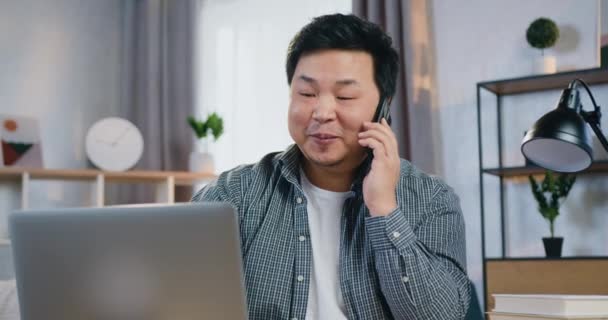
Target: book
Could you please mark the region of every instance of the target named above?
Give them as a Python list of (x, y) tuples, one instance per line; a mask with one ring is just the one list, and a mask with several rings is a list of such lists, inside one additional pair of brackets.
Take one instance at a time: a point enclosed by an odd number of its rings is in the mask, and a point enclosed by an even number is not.
[(493, 294), (495, 301), (495, 307), (493, 311), (499, 313), (509, 313), (535, 315), (570, 317), (577, 316), (596, 316), (605, 317), (608, 313), (608, 296), (604, 295), (541, 295), (519, 294)]
[(515, 313), (493, 312), (487, 312), (490, 320), (608, 320), (608, 315), (602, 316), (553, 316), (543, 315), (525, 314)]

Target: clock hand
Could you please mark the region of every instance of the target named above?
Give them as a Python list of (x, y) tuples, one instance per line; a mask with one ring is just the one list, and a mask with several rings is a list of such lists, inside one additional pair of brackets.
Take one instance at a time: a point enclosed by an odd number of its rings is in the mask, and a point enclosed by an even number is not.
[(110, 145), (113, 143), (105, 140), (100, 139), (96, 139), (96, 143), (97, 142)]
[(132, 128), (128, 126), (111, 144), (113, 146), (115, 146), (125, 135), (125, 134)]

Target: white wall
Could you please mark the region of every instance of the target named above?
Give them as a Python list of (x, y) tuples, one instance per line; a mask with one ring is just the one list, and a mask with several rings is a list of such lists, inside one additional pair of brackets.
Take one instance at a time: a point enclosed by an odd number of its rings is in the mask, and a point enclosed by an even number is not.
[[(121, 47), (123, 24), (123, 0), (86, 1), (74, 0), (56, 0), (52, 1), (21, 0), (19, 1), (0, 1), (0, 113), (38, 117), (41, 129), (44, 164), (46, 168), (87, 168), (87, 161), (84, 152), (84, 136), (90, 124), (103, 117), (117, 115), (121, 98)], [(30, 201), (32, 208), (60, 206), (77, 206), (90, 204), (91, 195), (92, 189), (88, 183), (33, 182), (31, 186)], [(11, 210), (20, 206), (20, 201), (16, 193), (5, 183), (0, 183), (0, 238), (6, 238), (6, 216)], [(0, 248), (0, 279), (3, 275), (3, 259), (6, 255), (6, 248)]]
[[(537, 0), (533, 1), (519, 0), (506, 1), (492, 0), (450, 1), (434, 0), (430, 9), (435, 48), (435, 99), (431, 108), (439, 113), (441, 148), (438, 153), (443, 155), (442, 167), (438, 170), (459, 195), (466, 220), (467, 234), (467, 252), (470, 277), (476, 282), (481, 293), (480, 210), (479, 195), (476, 102), (476, 82), (529, 75), (531, 70), (530, 62), (539, 53), (528, 46), (525, 37), (525, 31), (531, 21), (542, 16), (551, 18), (559, 25), (562, 36), (554, 49), (545, 52), (557, 56), (558, 70), (583, 69), (598, 66), (598, 0)], [(586, 177), (577, 182), (558, 219), (557, 234), (565, 236), (564, 255), (608, 254), (608, 218), (606, 214), (608, 189), (605, 177)], [(548, 228), (538, 213), (527, 182), (508, 182), (507, 187), (507, 205), (509, 246), (508, 254), (515, 256), (544, 256), (540, 237), (547, 234)], [(504, 98), (505, 158), (506, 164), (524, 164), (519, 150), (519, 143), (523, 133), (537, 117), (553, 108), (560, 91), (551, 91)], [(486, 176), (486, 214), (489, 236), (488, 251), (494, 255), (498, 254), (500, 237), (497, 231), (498, 205), (496, 179)], [(496, 137), (488, 133), (495, 129), (494, 99), (493, 95), (483, 94), (484, 114), (484, 162), (495, 163)], [(593, 88), (598, 101), (608, 101), (608, 86)], [(608, 124), (608, 117), (603, 117), (604, 129)]]

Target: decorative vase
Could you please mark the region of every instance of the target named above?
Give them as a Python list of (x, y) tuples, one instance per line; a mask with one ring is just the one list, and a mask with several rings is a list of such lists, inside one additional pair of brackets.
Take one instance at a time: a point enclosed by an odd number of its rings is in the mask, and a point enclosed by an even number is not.
[(199, 172), (213, 174), (215, 171), (214, 160), (212, 154), (205, 152), (194, 151), (190, 153), (189, 164), (189, 168), (191, 172)]
[(542, 238), (546, 255), (546, 257), (551, 258), (557, 258), (561, 257), (562, 247), (563, 241), (563, 237), (544, 237)]
[(533, 72), (536, 74), (549, 74), (556, 73), (557, 70), (556, 65), (556, 58), (553, 56), (548, 55), (544, 55), (534, 59), (533, 64)]

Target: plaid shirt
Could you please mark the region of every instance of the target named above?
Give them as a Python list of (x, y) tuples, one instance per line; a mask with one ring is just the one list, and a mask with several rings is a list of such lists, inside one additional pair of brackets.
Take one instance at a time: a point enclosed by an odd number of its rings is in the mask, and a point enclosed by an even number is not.
[[(352, 188), (352, 196), (345, 201), (341, 218), (339, 279), (348, 319), (464, 319), (470, 295), (465, 266), (465, 240), (464, 223), (457, 196), (447, 185), (435, 178), (425, 175), (405, 160), (401, 160), (401, 175), (397, 187), (398, 208), (386, 217), (371, 217), (363, 201), (361, 185), (364, 169), (360, 168)], [(307, 212), (307, 201), (300, 185), (299, 172), (301, 153), (296, 145), (292, 145), (285, 152), (268, 154), (257, 164), (241, 166), (221, 174), (217, 180), (206, 186), (194, 196), (193, 201), (223, 201), (232, 203), (238, 210), (248, 307), (250, 319), (305, 319), (312, 259)]]

